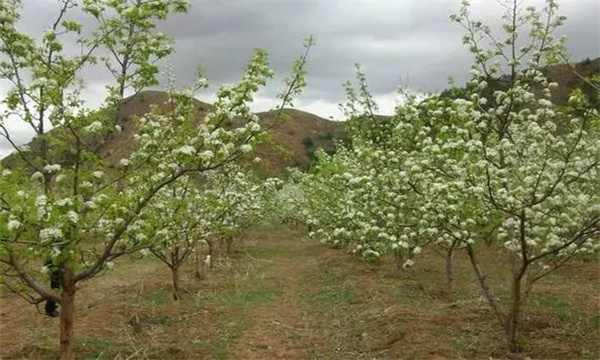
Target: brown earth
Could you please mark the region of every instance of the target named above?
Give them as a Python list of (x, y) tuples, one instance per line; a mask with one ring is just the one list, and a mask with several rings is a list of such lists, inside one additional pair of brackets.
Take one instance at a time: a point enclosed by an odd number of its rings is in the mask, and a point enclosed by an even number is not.
[[(78, 359), (508, 359), (501, 332), (486, 303), (480, 295), (465, 256), (457, 255), (456, 286), (452, 300), (441, 297), (443, 261), (437, 254), (426, 253), (418, 259), (416, 268), (397, 272), (392, 261), (385, 261), (380, 265), (369, 265), (341, 250), (335, 250), (307, 239), (302, 231), (280, 226), (257, 228), (249, 233), (230, 256), (220, 259), (204, 280), (193, 280), (191, 265), (182, 273), (186, 292), (180, 302), (171, 299), (168, 269), (153, 259), (136, 260), (122, 259), (115, 269), (82, 284), (77, 296), (76, 344)], [(597, 359), (600, 355), (600, 270), (598, 259), (571, 263), (539, 283), (525, 314), (521, 341), (524, 351), (516, 359)], [(2, 293), (0, 310), (0, 358), (5, 359), (55, 359), (58, 354), (58, 320), (38, 313), (35, 308), (10, 294)], [(482, 260), (500, 298), (505, 298), (506, 272), (496, 261), (504, 253), (484, 250)]]

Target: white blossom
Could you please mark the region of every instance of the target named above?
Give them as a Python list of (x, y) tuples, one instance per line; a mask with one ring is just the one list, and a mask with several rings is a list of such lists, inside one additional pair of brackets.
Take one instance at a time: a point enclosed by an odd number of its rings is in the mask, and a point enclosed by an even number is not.
[(34, 180), (40, 180), (44, 179), (44, 175), (40, 172), (35, 172), (31, 175), (31, 179)]
[(69, 221), (75, 224), (79, 221), (79, 214), (74, 211), (69, 211), (66, 215)]
[(189, 145), (185, 145), (176, 150), (176, 151), (183, 154), (190, 155), (196, 152), (196, 150), (193, 146)]
[(8, 221), (8, 226), (7, 226), (9, 231), (13, 231), (18, 229), (21, 225), (21, 222), (15, 219), (12, 219)]
[(52, 173), (57, 172), (61, 170), (61, 165), (57, 164), (53, 164), (51, 165), (47, 165), (44, 167), (44, 171), (48, 173)]
[(57, 228), (45, 228), (39, 231), (39, 237), (42, 242), (49, 240), (59, 239), (63, 237), (63, 233), (61, 229)]
[(214, 157), (214, 153), (212, 151), (208, 150), (201, 152), (199, 155), (200, 158), (204, 160), (209, 160), (213, 158)]
[(97, 132), (101, 130), (103, 126), (101, 122), (97, 121), (95, 121), (93, 122), (85, 128), (85, 131), (89, 133), (93, 133)]
[(244, 144), (240, 146), (240, 151), (243, 153), (247, 153), (252, 151), (252, 146), (248, 144)]

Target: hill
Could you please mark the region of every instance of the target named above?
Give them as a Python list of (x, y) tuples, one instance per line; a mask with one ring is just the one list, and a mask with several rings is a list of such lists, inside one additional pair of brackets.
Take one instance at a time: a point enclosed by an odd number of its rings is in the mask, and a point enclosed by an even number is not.
[[(269, 128), (270, 138), (269, 142), (261, 144), (258, 148), (257, 154), (262, 160), (261, 170), (272, 172), (295, 166), (306, 169), (309, 165), (316, 149), (322, 148), (329, 152), (333, 151), (333, 140), (345, 138), (345, 122), (331, 121), (310, 113), (294, 109), (285, 109), (281, 111), (287, 121), (278, 121), (275, 112), (264, 112), (256, 113), (264, 127), (277, 122), (276, 126)], [(110, 162), (115, 162), (131, 153), (133, 136), (136, 132), (132, 119), (137, 116), (143, 116), (153, 104), (165, 104), (168, 94), (158, 91), (145, 91), (126, 99), (114, 115), (114, 122), (122, 127), (123, 131), (119, 134), (95, 141), (98, 153)], [(565, 105), (571, 90), (581, 88), (595, 102), (600, 103), (597, 90), (581, 79), (600, 74), (600, 57), (593, 60), (587, 59), (578, 63), (552, 66), (544, 70), (550, 80), (560, 84), (553, 92), (553, 101), (559, 105)], [(214, 107), (210, 104), (195, 99), (196, 115), (199, 122)], [(10, 166), (18, 160), (14, 154), (2, 160), (4, 164)], [(388, 116), (378, 116), (377, 121), (385, 121)], [(35, 139), (29, 146), (36, 151)], [(502, 88), (502, 77), (496, 81)]]
[[(261, 112), (257, 114), (263, 127), (269, 127), (270, 141), (259, 146), (257, 154), (261, 159), (265, 170), (273, 170), (282, 169), (289, 166), (296, 166), (304, 168), (308, 165), (310, 158), (310, 148), (307, 139), (319, 139), (313, 142), (316, 147), (327, 148), (331, 146), (331, 141), (336, 131), (342, 128), (343, 123), (328, 120), (306, 112), (294, 109), (283, 109), (282, 114), (286, 117), (285, 121), (278, 120), (278, 115), (273, 112)], [(131, 153), (133, 136), (136, 130), (131, 119), (137, 116), (143, 116), (153, 104), (164, 104), (169, 97), (166, 93), (158, 91), (145, 91), (124, 100), (124, 104), (118, 111), (116, 115), (116, 121), (124, 130), (120, 135), (110, 139), (104, 145), (101, 150), (101, 154), (110, 161), (117, 161)], [(213, 109), (212, 105), (195, 99), (196, 113), (199, 123), (205, 115)]]
[[(262, 126), (269, 128), (270, 139), (258, 147), (257, 154), (262, 160), (260, 168), (266, 171), (280, 170), (289, 167), (295, 167), (306, 168), (315, 149), (319, 148), (332, 149), (332, 139), (343, 127), (343, 123), (328, 120), (309, 113), (293, 109), (282, 109), (281, 114), (285, 121), (278, 120), (278, 116), (274, 111), (256, 113)], [(114, 124), (122, 127), (121, 133), (110, 135), (104, 139), (94, 139), (92, 142), (96, 152), (110, 163), (115, 163), (131, 154), (134, 135), (138, 132), (132, 119), (142, 116), (149, 111), (152, 105), (165, 106), (168, 96), (165, 92), (149, 90), (124, 99), (122, 104), (116, 111), (114, 115)], [(202, 121), (205, 115), (213, 109), (213, 105), (195, 99), (196, 117), (198, 122)], [(14, 166), (18, 160), (17, 154), (11, 154), (2, 160), (4, 164), (10, 167)], [(39, 151), (38, 141), (34, 140), (28, 144), (34, 153)], [(54, 132), (61, 130), (55, 129), (49, 132), (50, 136)]]

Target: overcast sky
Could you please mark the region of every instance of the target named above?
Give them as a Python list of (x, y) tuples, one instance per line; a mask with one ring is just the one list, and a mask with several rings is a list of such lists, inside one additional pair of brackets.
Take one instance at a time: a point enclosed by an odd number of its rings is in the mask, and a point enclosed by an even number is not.
[[(185, 82), (193, 76), (197, 65), (201, 63), (212, 84), (231, 83), (238, 79), (254, 48), (260, 46), (269, 52), (271, 65), (277, 74), (287, 75), (292, 61), (302, 52), (302, 40), (309, 35), (315, 35), (317, 43), (310, 57), (308, 67), (308, 86), (295, 107), (321, 116), (339, 118), (338, 104), (344, 100), (343, 82), (354, 79), (354, 63), (361, 63), (366, 72), (369, 85), (383, 113), (391, 113), (395, 103), (395, 90), (400, 85), (415, 91), (438, 91), (447, 86), (449, 75), (461, 83), (466, 79), (471, 58), (461, 43), (462, 27), (449, 21), (449, 16), (459, 9), (460, 0), (387, 0), (372, 1), (342, 0), (194, 0), (189, 14), (174, 16), (158, 27), (176, 40), (176, 53), (170, 60), (179, 80)], [(600, 55), (599, 25), (600, 9), (598, 0), (559, 0), (562, 14), (567, 15), (567, 23), (560, 31), (568, 37), (567, 48), (573, 60), (578, 61), (587, 57), (594, 58)], [(58, 2), (53, 0), (25, 0), (21, 29), (36, 35), (50, 25), (58, 9)], [(501, 9), (496, 0), (473, 1), (473, 15), (491, 25), (498, 24)], [(260, 95), (254, 107), (257, 111), (269, 109), (276, 103), (274, 97), (282, 88), (280, 81), (273, 81)], [(103, 96), (104, 74), (91, 73), (88, 79), (89, 92), (85, 96), (95, 106)], [(23, 127), (11, 125), (15, 136), (21, 142), (27, 140), (30, 135)], [(211, 89), (199, 97), (203, 100), (211, 101)], [(544, 6), (542, 1), (523, 1), (527, 5)], [(6, 153), (6, 143), (0, 143), (0, 154)], [(1, 82), (0, 96), (6, 89), (6, 82)]]

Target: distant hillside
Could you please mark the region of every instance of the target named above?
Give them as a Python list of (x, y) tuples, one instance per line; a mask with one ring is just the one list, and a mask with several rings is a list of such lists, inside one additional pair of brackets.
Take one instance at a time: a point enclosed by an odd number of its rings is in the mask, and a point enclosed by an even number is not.
[[(270, 137), (269, 141), (260, 145), (257, 154), (262, 160), (260, 168), (267, 171), (280, 170), (290, 166), (306, 168), (315, 149), (320, 148), (331, 149), (333, 136), (343, 128), (343, 123), (327, 120), (309, 113), (293, 109), (285, 109), (281, 112), (288, 118), (284, 122), (278, 121), (275, 113), (269, 112), (256, 113), (264, 127), (274, 123), (278, 123), (269, 129)], [(93, 140), (96, 153), (111, 163), (115, 163), (132, 153), (133, 137), (137, 130), (132, 119), (143, 115), (155, 104), (164, 105), (168, 99), (168, 93), (157, 91), (145, 91), (125, 99), (114, 115), (114, 124), (122, 126), (122, 132), (118, 134), (109, 136), (103, 141)], [(197, 122), (201, 122), (205, 115), (214, 108), (211, 104), (195, 100)], [(13, 166), (18, 159), (17, 154), (12, 154), (2, 160), (5, 165)], [(29, 145), (33, 152), (39, 152), (37, 141), (33, 140)], [(61, 130), (55, 129), (49, 133)]]
[[(577, 88), (581, 88), (586, 95), (594, 102), (598, 103), (598, 91), (588, 84), (584, 79), (589, 79), (590, 77), (600, 75), (600, 57), (592, 60), (588, 59), (584, 60), (578, 63), (555, 65), (542, 69), (542, 71), (550, 82), (556, 82), (559, 86), (552, 91), (552, 102), (557, 105), (562, 106), (566, 105), (571, 91)], [(488, 79), (489, 88), (486, 90), (493, 101), (492, 93), (496, 90), (506, 90), (510, 84), (510, 75), (504, 75), (498, 78)], [(450, 89), (442, 93), (452, 96), (460, 93), (462, 89)], [(482, 95), (486, 96), (486, 92)]]
[[(579, 76), (586, 78), (596, 75), (600, 75), (600, 57), (592, 60), (588, 59), (582, 61), (571, 65), (558, 65), (550, 67), (546, 70), (546, 76), (552, 81), (556, 82), (560, 85), (553, 93), (553, 100), (555, 104), (562, 105), (566, 105), (570, 91), (576, 88), (580, 88), (594, 101), (600, 105), (598, 101), (599, 97), (598, 91), (584, 82)], [(573, 70), (577, 73), (576, 75)]]
[[(303, 111), (292, 109), (285, 109), (282, 113), (288, 116), (288, 121), (282, 122), (269, 130), (271, 137), (269, 142), (261, 144), (258, 149), (258, 155), (263, 159), (261, 169), (269, 171), (281, 170), (287, 167), (294, 167), (307, 168), (316, 150), (322, 148), (329, 152), (333, 152), (333, 139), (345, 139), (345, 123), (332, 121), (320, 117)], [(168, 94), (158, 91), (144, 91), (125, 100), (114, 116), (114, 123), (122, 126), (123, 130), (120, 134), (110, 136), (106, 139), (94, 140), (96, 151), (104, 158), (113, 163), (131, 154), (133, 136), (136, 130), (131, 119), (135, 116), (143, 116), (153, 104), (163, 104), (167, 99)], [(557, 82), (560, 86), (553, 92), (554, 103), (561, 105), (566, 104), (569, 94), (572, 89), (580, 87), (600, 105), (598, 92), (583, 81), (580, 77), (587, 77), (600, 73), (600, 57), (593, 60), (588, 59), (576, 64), (554, 66), (545, 70), (550, 80)], [(213, 107), (213, 105), (196, 100), (196, 115), (199, 122)], [(274, 112), (262, 112), (257, 114), (263, 127), (276, 121)], [(13, 154), (1, 161), (10, 166), (17, 160), (17, 155)], [(30, 145), (33, 151), (37, 151), (35, 139)], [(376, 121), (384, 121), (388, 116), (378, 116)], [(502, 83), (501, 78), (498, 83)]]

